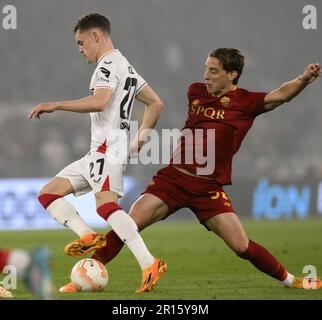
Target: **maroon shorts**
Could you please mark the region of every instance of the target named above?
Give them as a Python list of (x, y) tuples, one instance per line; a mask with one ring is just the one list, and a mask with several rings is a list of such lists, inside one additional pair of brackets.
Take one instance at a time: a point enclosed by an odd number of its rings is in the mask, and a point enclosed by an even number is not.
[(216, 215), (227, 212), (236, 212), (233, 208), (230, 200), (222, 188), (222, 187), (212, 180), (205, 179), (192, 176), (183, 173), (170, 165), (159, 170), (153, 178), (153, 181), (149, 184), (144, 192), (152, 194), (159, 198), (169, 206), (168, 216), (182, 208), (189, 208), (196, 216), (200, 222), (208, 219)]

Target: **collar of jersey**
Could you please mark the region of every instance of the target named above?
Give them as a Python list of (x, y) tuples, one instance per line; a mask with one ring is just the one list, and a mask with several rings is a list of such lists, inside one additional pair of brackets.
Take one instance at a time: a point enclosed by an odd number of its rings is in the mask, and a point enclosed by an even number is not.
[(102, 55), (97, 61), (98, 64), (104, 57), (105, 57), (111, 53), (116, 52), (119, 50), (117, 49), (113, 49), (109, 51)]
[(236, 85), (232, 85), (231, 88), (231, 90), (227, 92), (226, 93), (219, 96), (213, 95), (215, 94), (210, 94), (211, 96), (219, 99), (224, 96), (228, 95), (232, 92), (237, 90), (238, 88), (238, 86)]

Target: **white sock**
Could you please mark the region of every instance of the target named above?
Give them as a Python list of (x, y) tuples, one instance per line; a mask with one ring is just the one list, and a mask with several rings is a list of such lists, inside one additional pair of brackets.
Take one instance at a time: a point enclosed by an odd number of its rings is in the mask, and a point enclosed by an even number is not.
[(72, 204), (63, 198), (59, 198), (52, 202), (47, 208), (52, 217), (61, 224), (75, 232), (80, 237), (87, 233), (95, 233), (85, 222), (80, 216)]
[(134, 255), (138, 262), (142, 270), (150, 266), (155, 260), (147, 248), (143, 240), (138, 231), (137, 225), (131, 217), (127, 213), (122, 210), (118, 210), (113, 213), (107, 220), (108, 223), (119, 237), (128, 247)]
[(292, 284), (294, 277), (292, 274), (288, 273), (287, 272), (287, 276), (286, 279), (282, 281), (285, 286), (287, 287), (291, 287), (292, 285)]
[(11, 251), (9, 256), (8, 259), (8, 265), (12, 265), (15, 266), (17, 272), (17, 276), (20, 277), (23, 275), (26, 269), (29, 265), (31, 261), (31, 258), (29, 252), (25, 250), (17, 249), (15, 249)]

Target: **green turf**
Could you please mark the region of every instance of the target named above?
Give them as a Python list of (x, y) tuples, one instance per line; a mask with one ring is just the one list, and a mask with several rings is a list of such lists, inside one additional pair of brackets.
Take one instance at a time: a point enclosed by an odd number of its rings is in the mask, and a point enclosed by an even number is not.
[[(247, 261), (240, 259), (216, 236), (194, 221), (187, 222), (165, 222), (156, 224), (142, 233), (145, 240), (153, 254), (166, 260), (169, 270), (165, 277), (161, 279), (153, 292), (140, 295), (134, 293), (135, 289), (139, 286), (141, 277), (138, 265), (128, 249), (124, 248), (119, 256), (107, 266), (109, 274), (109, 283), (104, 292), (94, 293), (58, 294), (58, 299), (106, 299), (111, 300), (118, 299), (123, 300), (136, 299), (140, 300), (159, 299), (228, 299), (322, 299), (322, 290), (310, 290), (288, 289), (281, 286), (279, 282), (260, 272)], [(313, 265), (317, 268), (318, 274), (322, 275), (322, 219), (315, 220), (263, 221), (243, 221), (250, 238), (263, 245), (273, 253), (292, 274), (302, 275), (303, 267), (308, 264)], [(42, 244), (48, 245), (53, 252), (53, 281), (58, 288), (67, 282), (71, 268), (78, 259), (65, 256), (63, 252), (64, 245), (74, 239), (73, 233), (66, 230), (53, 231), (0, 232), (0, 242), (2, 247), (18, 248), (30, 248)], [(16, 299), (33, 299), (30, 295), (19, 282), (17, 290), (13, 290)]]

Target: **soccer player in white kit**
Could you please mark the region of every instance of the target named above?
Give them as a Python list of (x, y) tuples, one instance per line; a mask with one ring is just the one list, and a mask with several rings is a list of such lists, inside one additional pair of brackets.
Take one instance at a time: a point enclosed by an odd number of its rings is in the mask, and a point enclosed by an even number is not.
[[(123, 172), (124, 162), (128, 156), (124, 149), (124, 137), (129, 129), (129, 124), (134, 98), (146, 105), (142, 123), (132, 144), (131, 150), (136, 154), (143, 145), (148, 130), (156, 125), (163, 107), (163, 103), (159, 97), (147, 83), (135, 70), (121, 53), (114, 48), (110, 35), (111, 29), (109, 20), (104, 16), (94, 13), (81, 17), (77, 22), (74, 28), (75, 38), (79, 47), (79, 51), (89, 63), (97, 63), (90, 85), (90, 95), (82, 99), (39, 104), (33, 108), (29, 114), (28, 119), (39, 118), (41, 114), (60, 110), (85, 113), (90, 113), (91, 121), (91, 141), (90, 150), (84, 157), (68, 166), (61, 171), (47, 184), (40, 190), (39, 197), (40, 202), (58, 222), (74, 231), (80, 238), (67, 245), (64, 250), (66, 254), (73, 256), (85, 254), (97, 248), (103, 247), (106, 243), (104, 236), (97, 233), (89, 227), (79, 215), (76, 210), (64, 197), (72, 193), (76, 196), (84, 194), (92, 190), (95, 195), (97, 211), (100, 216), (106, 220), (111, 227), (129, 248), (136, 258), (142, 270), (142, 281), (141, 286), (136, 292), (150, 291), (163, 273), (168, 270), (165, 262), (152, 256), (143, 241), (132, 218), (117, 204), (117, 199), (123, 195)], [(79, 290), (70, 282), (61, 288), (60, 292), (75, 292)]]

